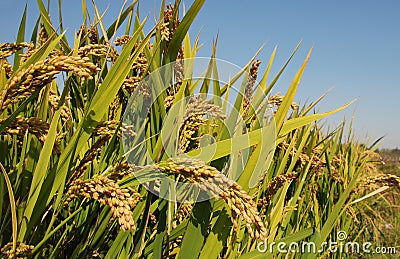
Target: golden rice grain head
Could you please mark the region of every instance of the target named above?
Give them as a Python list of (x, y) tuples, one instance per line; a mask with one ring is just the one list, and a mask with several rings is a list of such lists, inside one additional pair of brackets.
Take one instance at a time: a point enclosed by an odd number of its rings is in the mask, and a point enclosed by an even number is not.
[(161, 35), (161, 39), (167, 41), (170, 39), (170, 33), (169, 26), (169, 22), (163, 22), (161, 25), (160, 29)]
[(11, 249), (13, 248), (13, 243), (11, 242), (9, 242), (0, 249), (1, 253), (11, 259), (14, 258), (20, 258), (31, 257), (34, 247), (33, 245), (27, 245), (21, 242), (17, 242), (17, 245), (15, 250)]
[(132, 211), (135, 207), (137, 203), (141, 198), (137, 192), (131, 188), (120, 188), (119, 185), (112, 180), (102, 175), (95, 175), (93, 178), (85, 180), (78, 179), (73, 182), (67, 193), (68, 194), (63, 205), (68, 206), (71, 201), (76, 198), (81, 197), (92, 199), (102, 204), (110, 207), (113, 217), (116, 218), (122, 230), (134, 230), (136, 226), (133, 218)]
[(258, 72), (258, 68), (261, 63), (261, 61), (259, 60), (255, 60), (251, 65), (244, 91), (244, 97), (245, 97), (242, 104), (243, 110), (243, 116), (246, 116), (247, 112), (248, 112), (251, 101), (253, 98), (253, 88), (255, 83), (257, 79)]
[[(267, 233), (264, 222), (259, 215), (256, 205), (250, 196), (241, 189), (239, 185), (233, 185), (219, 194), (221, 198), (225, 201), (230, 208), (234, 215), (239, 215), (245, 220), (247, 229), (250, 237), (255, 238), (262, 240), (266, 237)], [(234, 225), (240, 225), (234, 217), (232, 218)]]
[[(42, 144), (45, 142), (46, 138), (49, 128), (49, 124), (41, 119), (35, 117), (27, 118), (20, 117), (16, 117), (5, 129), (1, 134), (4, 135), (16, 135), (23, 136), (27, 131), (35, 136)], [(59, 153), (60, 149), (59, 143), (57, 140), (53, 148), (53, 153)], [(0, 123), (4, 122), (7, 119), (0, 119)]]
[(108, 58), (111, 62), (113, 62), (117, 59), (119, 55), (117, 51), (114, 47), (110, 45), (100, 44), (88, 44), (78, 49), (78, 55), (82, 57), (93, 56), (100, 57), (104, 57)]
[(108, 136), (113, 137), (116, 133), (118, 138), (121, 138), (123, 133), (127, 134), (131, 136), (136, 136), (136, 134), (132, 129), (133, 126), (129, 125), (125, 123), (121, 123), (121, 127), (120, 125), (118, 132), (117, 130), (120, 123), (119, 121), (115, 120), (110, 120), (108, 121), (100, 121), (92, 133), (91, 137), (102, 136)]
[(181, 176), (188, 181), (194, 183), (198, 183), (198, 186), (205, 191), (221, 197), (226, 202), (228, 206), (234, 214), (232, 215), (241, 215), (246, 222), (247, 229), (251, 237), (263, 239), (267, 233), (265, 226), (258, 212), (256, 204), (250, 196), (235, 182), (229, 179), (215, 168), (207, 165), (202, 160), (183, 158), (173, 158), (159, 163), (154, 166), (162, 172), (169, 172)]
[(86, 43), (86, 39), (89, 39), (89, 44), (97, 44), (99, 41), (99, 35), (98, 30), (96, 26), (86, 27), (85, 25), (81, 25), (79, 29), (76, 34), (77, 38), (79, 37), (82, 39), (81, 42), (85, 41), (84, 42)]
[(133, 171), (131, 166), (126, 162), (120, 162), (122, 163), (117, 163), (117, 164), (112, 166), (107, 172), (107, 177), (112, 180), (115, 181), (117, 181), (128, 175), (130, 175)]
[(288, 173), (276, 176), (268, 183), (266, 188), (262, 196), (263, 197), (258, 200), (258, 204), (257, 204), (260, 209), (266, 209), (269, 205), (272, 198), (285, 183), (289, 183), (290, 182), (294, 179), (296, 178), (296, 172), (288, 172)]
[(43, 45), (48, 39), (49, 38), (46, 30), (44, 26), (42, 25), (40, 28), (38, 35), (38, 43), (39, 45)]
[(136, 76), (132, 76), (125, 79), (122, 85), (122, 88), (128, 91), (129, 94), (133, 93), (135, 89), (139, 86), (141, 79), (140, 77)]
[(132, 36), (128, 35), (124, 35), (120, 37), (117, 37), (114, 42), (115, 45), (117, 46), (121, 46), (127, 44), (132, 38)]
[(88, 79), (92, 79), (91, 73), (97, 72), (97, 67), (86, 58), (67, 56), (54, 56), (47, 59), (39, 61), (34, 64), (32, 64), (15, 75), (5, 86), (0, 95), (0, 113), (11, 104), (27, 98), (30, 95), (52, 81), (55, 75), (62, 71), (67, 72), (72, 72), (80, 76)]
[(210, 103), (210, 101), (199, 97), (196, 98), (192, 96), (188, 101), (183, 119), (185, 120), (192, 116), (196, 116), (200, 115), (202, 116), (207, 115), (211, 115), (211, 116), (222, 120), (226, 118), (226, 116), (223, 112), (221, 108), (217, 105)]
[[(54, 113), (58, 108), (59, 103), (61, 99), (61, 97), (51, 88), (50, 87), (49, 96), (49, 102)], [(65, 125), (66, 124), (68, 128), (68, 124), (69, 120), (72, 116), (72, 113), (70, 108), (64, 103), (61, 107), (61, 119)]]
[(33, 48), (33, 43), (24, 42), (21, 42), (17, 43), (1, 43), (0, 46), (0, 59), (4, 59), (12, 55), (18, 51), (23, 49), (26, 48)]
[(176, 222), (174, 223), (178, 224), (182, 222), (183, 220), (189, 216), (193, 208), (193, 204), (189, 203), (182, 203), (179, 207), (179, 208), (176, 213), (174, 217)]
[(0, 59), (0, 69), (4, 69), (5, 73), (6, 73), (7, 77), (11, 77), (12, 76), (13, 66), (11, 64), (10, 65), (6, 59)]
[[(226, 116), (220, 107), (216, 105), (211, 103), (207, 100), (199, 97), (191, 97), (188, 101), (179, 134), (179, 141), (180, 149), (182, 153), (188, 151), (189, 145), (193, 145), (194, 149), (198, 147), (198, 140), (202, 137), (199, 134), (197, 137), (193, 137), (198, 131), (199, 127), (206, 124), (207, 119), (202, 116), (209, 115), (213, 118), (224, 120)], [(216, 126), (216, 124), (211, 124), (211, 126)]]
[(400, 177), (392, 174), (383, 173), (379, 173), (362, 179), (361, 183), (359, 188), (364, 189), (375, 186), (384, 186), (395, 187), (400, 189)]
[(173, 22), (173, 18), (174, 6), (173, 8), (172, 4), (168, 4), (167, 6), (166, 4), (166, 8), (164, 11), (164, 17), (163, 22), (161, 26), (161, 29), (162, 39), (166, 40), (168, 42), (171, 40), (174, 33), (177, 27), (178, 24), (179, 26), (179, 19), (175, 19)]

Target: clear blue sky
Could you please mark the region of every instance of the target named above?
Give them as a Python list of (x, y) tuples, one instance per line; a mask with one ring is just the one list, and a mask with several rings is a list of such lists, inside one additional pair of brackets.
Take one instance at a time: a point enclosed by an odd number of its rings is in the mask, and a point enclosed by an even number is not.
[[(204, 44), (200, 56), (210, 56), (210, 47), (217, 34), (219, 35), (217, 57), (242, 66), (247, 62), (263, 43), (268, 43), (259, 57), (263, 62), (262, 70), (265, 66), (273, 49), (277, 44), (278, 50), (273, 71), (275, 74), (299, 41), (303, 40), (302, 46), (275, 89), (284, 93), (310, 47), (314, 45), (312, 56), (300, 86), (296, 99), (302, 103), (312, 101), (333, 86), (333, 90), (319, 106), (321, 112), (337, 107), (358, 97), (358, 101), (345, 111), (329, 118), (326, 122), (333, 127), (345, 117), (349, 120), (354, 113), (354, 128), (359, 138), (364, 139), (369, 135), (373, 140), (386, 134), (381, 146), (391, 148), (400, 147), (400, 124), (399, 115), (400, 83), (400, 0), (350, 0), (326, 1), (316, 0), (258, 1), (252, 0), (248, 1), (208, 0), (194, 22), (190, 32), (194, 36), (201, 29), (200, 42)], [(23, 9), (26, 1), (16, 0), (0, 0), (0, 22), (2, 26), (0, 32), (0, 42), (14, 41)], [(63, 0), (63, 17), (67, 34), (71, 37), (82, 22), (80, 5), (82, 0)], [(100, 9), (104, 10), (109, 6), (104, 22), (108, 24), (117, 16), (123, 0), (96, 0)], [(141, 16), (149, 15), (149, 25), (154, 25), (153, 12), (155, 2), (158, 10), (160, 0), (141, 0)], [(37, 17), (36, 1), (28, 0), (28, 34), (30, 34)], [(58, 1), (52, 0), (52, 8), (56, 7)], [(57, 12), (52, 12), (52, 19), (57, 19)], [(188, 7), (192, 1), (184, 1)], [(90, 7), (92, 1), (86, 1)]]

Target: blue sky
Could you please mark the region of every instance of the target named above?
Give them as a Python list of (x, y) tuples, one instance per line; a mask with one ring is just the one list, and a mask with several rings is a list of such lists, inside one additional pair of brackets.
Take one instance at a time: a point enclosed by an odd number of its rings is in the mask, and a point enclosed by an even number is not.
[[(300, 85), (296, 100), (302, 103), (313, 101), (330, 88), (335, 87), (318, 107), (321, 112), (338, 107), (356, 98), (357, 102), (350, 107), (325, 121), (332, 128), (345, 118), (350, 119), (354, 114), (354, 128), (360, 140), (366, 139), (369, 135), (373, 140), (386, 134), (381, 147), (400, 147), (400, 130), (399, 110), (400, 88), (400, 14), (400, 1), (396, 0), (375, 1), (369, 0), (334, 1), (306, 0), (267, 1), (207, 0), (190, 31), (194, 37), (201, 29), (200, 42), (204, 44), (199, 56), (209, 56), (212, 42), (218, 33), (219, 39), (216, 57), (244, 66), (262, 44), (267, 43), (259, 57), (263, 62), (261, 68), (263, 70), (274, 47), (279, 46), (272, 73), (277, 72), (301, 39), (303, 44), (274, 90), (284, 93), (310, 47), (314, 46), (312, 56)], [(26, 1), (16, 0), (0, 0), (1, 7), (0, 14), (0, 42), (15, 41), (16, 34)], [(72, 36), (82, 22), (80, 0), (63, 0), (63, 17), (67, 34)], [(101, 11), (108, 8), (104, 23), (109, 24), (117, 16), (123, 0), (96, 0)], [(159, 7), (159, 0), (141, 0), (141, 16), (149, 15), (149, 27), (154, 24), (153, 17), (154, 3)], [(28, 36), (37, 18), (36, 1), (28, 0)], [(51, 0), (52, 7), (56, 9), (57, 1)], [(52, 12), (52, 19), (57, 19), (57, 12)], [(192, 1), (184, 1), (188, 7)], [(92, 1), (86, 1), (90, 7)]]

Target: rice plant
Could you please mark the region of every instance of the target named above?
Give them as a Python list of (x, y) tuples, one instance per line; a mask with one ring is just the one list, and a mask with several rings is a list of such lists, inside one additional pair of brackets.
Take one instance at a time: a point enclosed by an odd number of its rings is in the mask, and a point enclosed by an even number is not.
[[(270, 79), (269, 72), (274, 60), (276, 49), (270, 54), (265, 71), (259, 71), (260, 60), (250, 56), (248, 64), (225, 82), (190, 76), (199, 46), (199, 38), (191, 39), (188, 29), (205, 1), (195, 0), (183, 16), (180, 12), (180, 1), (168, 5), (162, 0), (158, 22), (150, 31), (143, 30), (147, 20), (140, 17), (136, 1), (123, 6), (119, 15), (111, 25), (104, 24), (95, 3), (93, 15), (88, 12), (86, 2), (82, 1), (83, 23), (70, 43), (59, 25), (51, 24), (49, 13), (42, 1), (37, 0), (40, 14), (30, 39), (25, 39), (26, 9), (21, 22), (16, 43), (0, 43), (0, 176), (0, 238), (1, 256), (5, 258), (234, 258), (284, 258), (348, 257), (352, 253), (306, 252), (290, 250), (283, 253), (274, 248), (260, 251), (260, 245), (309, 241), (320, 247), (328, 240), (336, 240), (339, 232), (348, 234), (346, 241), (378, 241), (381, 235), (375, 221), (380, 215), (369, 200), (390, 188), (400, 187), (400, 177), (382, 173), (376, 166), (375, 143), (369, 146), (355, 141), (351, 132), (345, 135), (345, 123), (327, 132), (318, 120), (346, 108), (350, 103), (325, 113), (315, 113), (314, 109), (324, 96), (310, 104), (299, 105), (293, 101), (311, 53), (311, 49), (284, 95), (275, 92), (274, 86), (300, 46), (296, 47), (276, 76)], [(215, 43), (204, 73), (219, 79)], [(157, 90), (145, 80), (157, 74), (172, 79)], [(212, 147), (214, 152), (208, 160), (200, 159), (198, 154), (207, 154)], [(168, 124), (177, 113), (180, 120), (175, 128)], [(169, 154), (168, 142), (176, 144), (173, 155)], [(171, 132), (178, 136), (175, 140), (163, 134)], [(239, 94), (232, 94), (234, 85), (239, 85)], [(266, 134), (273, 139), (264, 142)], [(139, 109), (129, 113), (133, 106)]]

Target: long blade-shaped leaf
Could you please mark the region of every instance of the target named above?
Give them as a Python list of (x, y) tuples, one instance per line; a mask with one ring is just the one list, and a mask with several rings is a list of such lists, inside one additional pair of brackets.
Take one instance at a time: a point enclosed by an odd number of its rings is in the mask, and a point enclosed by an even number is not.
[[(24, 40), (26, 23), (26, 19), (27, 5), (25, 5), (24, 11), (19, 28), (17, 38), (17, 42), (23, 42)], [(20, 62), (21, 59), (20, 55), (22, 52), (22, 50), (20, 50), (16, 52), (14, 58), (14, 62), (13, 71), (15, 71), (18, 69)]]
[(10, 204), (11, 215), (12, 233), (12, 247), (13, 251), (15, 251), (17, 244), (17, 231), (18, 233), (17, 226), (17, 213), (15, 200), (14, 195), (14, 193), (11, 182), (6, 171), (5, 170), (2, 164), (0, 162), (0, 168), (2, 172), (3, 176), (5, 180), (8, 191), (9, 198)]
[(276, 126), (278, 133), (281, 128), (286, 117), (288, 111), (292, 103), (302, 76), (309, 59), (311, 54), (312, 49), (310, 49), (309, 53), (308, 53), (306, 58), (302, 65), (298, 71), (289, 88), (285, 95), (285, 97), (278, 109), (275, 116)]
[(184, 236), (178, 258), (182, 258), (183, 259), (193, 257), (198, 257), (200, 253), (201, 249), (203, 245), (209, 223), (211, 211), (211, 206), (210, 201), (203, 201), (195, 204), (192, 213), (186, 232)]
[(205, 0), (196, 0), (191, 6), (190, 8), (182, 20), (182, 21), (176, 31), (175, 31), (174, 35), (171, 40), (168, 51), (168, 55), (169, 61), (174, 61), (176, 58), (181, 44), (184, 39), (185, 36), (188, 31), (190, 26), (194, 20), (201, 8), (205, 2)]
[[(62, 109), (59, 109), (55, 114), (52, 120), (49, 131), (46, 137), (46, 139), (34, 172), (33, 175), (31, 186), (29, 194), (29, 198), (24, 212), (24, 219), (22, 222), (21, 229), (19, 233), (19, 240), (23, 242), (25, 235), (29, 229), (33, 227), (33, 223), (37, 222), (31, 222), (31, 218), (33, 214), (39, 195), (41, 191), (41, 187), (46, 176), (48, 171), (48, 168), (51, 156), (48, 154), (52, 153), (57, 134), (57, 128)], [(37, 212), (35, 216), (36, 218), (40, 218), (41, 212)]]

